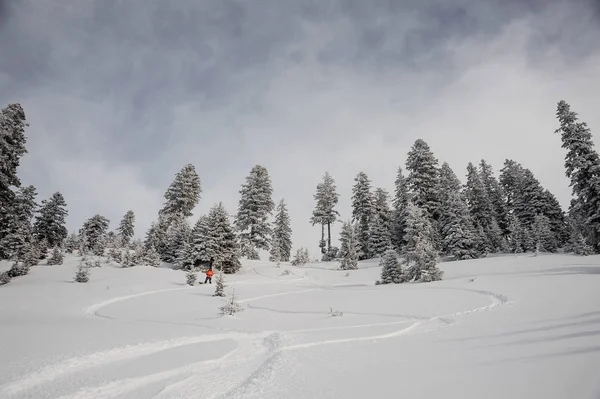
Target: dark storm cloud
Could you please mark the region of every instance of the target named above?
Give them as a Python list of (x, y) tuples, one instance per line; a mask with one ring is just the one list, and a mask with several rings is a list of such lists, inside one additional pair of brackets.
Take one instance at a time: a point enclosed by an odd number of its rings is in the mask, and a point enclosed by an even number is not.
[[(71, 206), (70, 229), (95, 212), (106, 213), (114, 222), (132, 206), (139, 216), (140, 235), (155, 215), (165, 188), (185, 162), (194, 162), (203, 180), (204, 191), (199, 213), (220, 199), (224, 201), (231, 213), (235, 211), (239, 186), (254, 163), (266, 164), (273, 175), (275, 195), (289, 200), (298, 246), (314, 242), (309, 224), (313, 188), (326, 169), (335, 174), (342, 196), (341, 211), (347, 218), (351, 179), (361, 168), (369, 172), (375, 184), (389, 189), (411, 143), (420, 136), (427, 138), (441, 160), (450, 160), (460, 177), (467, 161), (488, 157), (498, 170), (508, 153), (531, 167), (540, 177), (562, 175), (560, 146), (552, 141), (554, 103), (564, 96), (571, 98), (593, 127), (597, 102), (600, 13), (597, 1), (537, 0), (318, 1), (249, 1), (64, 0), (13, 0), (0, 3), (0, 103), (22, 102), (31, 125), (28, 131), (30, 152), (23, 160), (22, 173), (26, 182), (35, 184), (43, 197), (61, 189)], [(547, 184), (565, 203), (569, 192), (564, 180), (548, 178)], [(451, 145), (462, 141), (468, 144), (450, 151)], [(527, 146), (540, 145), (540, 155)]]

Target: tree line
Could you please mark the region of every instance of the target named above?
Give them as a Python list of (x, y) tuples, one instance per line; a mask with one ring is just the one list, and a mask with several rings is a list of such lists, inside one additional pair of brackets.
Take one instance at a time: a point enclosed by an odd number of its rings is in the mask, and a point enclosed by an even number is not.
[[(566, 175), (571, 181), (573, 197), (567, 213), (563, 211), (556, 197), (543, 186), (530, 170), (513, 160), (507, 158), (497, 178), (490, 164), (483, 160), (466, 166), (466, 184), (462, 184), (447, 162), (441, 164), (423, 139), (416, 140), (407, 155), (405, 167), (398, 168), (393, 195), (382, 188), (373, 188), (369, 177), (363, 172), (357, 173), (352, 191), (352, 215), (344, 221), (336, 209), (339, 199), (334, 178), (326, 172), (314, 195), (315, 205), (309, 223), (321, 226), (319, 246), (323, 261), (339, 261), (341, 269), (355, 269), (359, 260), (381, 258), (382, 282), (431, 281), (440, 279), (442, 275), (436, 265), (439, 256), (447, 256), (457, 260), (482, 258), (489, 253), (539, 251), (555, 252), (560, 249), (584, 255), (600, 252), (600, 157), (594, 147), (590, 130), (565, 101), (559, 101), (556, 114), (563, 147), (566, 151), (565, 162)], [(254, 166), (241, 186), (237, 212), (232, 221), (222, 202), (214, 204), (206, 215), (200, 215), (193, 227), (188, 220), (202, 195), (201, 180), (192, 163), (184, 165), (165, 192), (163, 204), (143, 241), (134, 239), (135, 214), (128, 210), (114, 231), (109, 230), (110, 221), (99, 213), (85, 221), (77, 233), (68, 235), (65, 220), (68, 214), (66, 200), (59, 191), (37, 204), (35, 187), (22, 185), (17, 173), (20, 159), (26, 153), (25, 114), (20, 104), (10, 104), (0, 112), (0, 201), (0, 258), (14, 261), (13, 267), (1, 277), (2, 282), (27, 273), (29, 268), (52, 253), (47, 263), (56, 264), (62, 262), (62, 252), (78, 251), (82, 254), (107, 255), (125, 266), (140, 264), (156, 266), (163, 262), (171, 263), (177, 268), (188, 270), (209, 262), (225, 273), (235, 273), (241, 268), (240, 258), (259, 259), (259, 250), (268, 251), (271, 262), (287, 262), (291, 260), (292, 234), (290, 217), (284, 198), (275, 205), (271, 180), (267, 169), (261, 165)], [(332, 245), (331, 226), (342, 221), (339, 249)], [(308, 250), (300, 247), (291, 263), (300, 264), (308, 262)]]

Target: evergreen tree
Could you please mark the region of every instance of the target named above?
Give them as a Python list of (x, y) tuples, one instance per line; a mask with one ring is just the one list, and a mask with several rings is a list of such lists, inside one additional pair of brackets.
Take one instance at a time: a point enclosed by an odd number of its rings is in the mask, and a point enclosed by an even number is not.
[(505, 159), (504, 166), (501, 170), (500, 173), (499, 181), (506, 198), (506, 205), (509, 212), (514, 211), (514, 199), (518, 194), (518, 184), (520, 180), (520, 175), (522, 172), (522, 166), (513, 160)]
[(297, 250), (297, 251), (294, 258), (291, 263), (294, 266), (302, 266), (308, 263), (310, 263), (310, 256), (307, 248), (302, 247)]
[[(157, 221), (152, 223), (148, 231), (147, 231), (144, 243), (145, 248), (149, 248), (152, 245), (159, 254), (165, 254), (168, 249), (168, 240), (167, 233), (169, 225), (168, 219), (164, 216), (159, 215)], [(171, 220), (177, 218), (175, 217), (171, 217)]]
[[(461, 192), (462, 185), (454, 172), (451, 168), (445, 161), (440, 169), (440, 203), (441, 215), (439, 219), (438, 224), (441, 242), (440, 248), (443, 253), (449, 253), (448, 243), (450, 242), (447, 235), (455, 231), (456, 227), (455, 225), (462, 209), (461, 205), (467, 205), (464, 202), (464, 197)], [(462, 201), (464, 204), (458, 204), (457, 201)]]
[(208, 216), (208, 234), (205, 242), (207, 253), (214, 261), (214, 265), (218, 270), (228, 274), (235, 273), (241, 268), (239, 247), (236, 235), (230, 222), (228, 213), (221, 202), (210, 209)]
[(360, 246), (359, 259), (369, 259), (371, 250), (370, 252), (369, 246), (370, 242), (369, 235), (371, 220), (374, 214), (374, 200), (371, 191), (371, 183), (365, 172), (360, 172), (355, 179), (355, 185), (353, 186), (352, 205), (352, 221), (357, 223)]
[(467, 167), (467, 182), (465, 188), (465, 193), (471, 214), (476, 224), (482, 227), (488, 226), (491, 224), (493, 217), (492, 205), (489, 198), (484, 184), (476, 167), (470, 162)]
[(189, 236), (183, 244), (177, 251), (174, 263), (175, 268), (181, 270), (192, 270), (194, 265), (193, 253), (192, 248), (193, 248), (191, 242), (190, 243), (191, 236)]
[(282, 260), (281, 249), (281, 245), (278, 237), (274, 236), (272, 240), (269, 259), (270, 262), (275, 262), (279, 268), (280, 263)]
[(439, 172), (440, 176), (440, 199), (442, 203), (450, 196), (456, 193), (460, 193), (462, 188), (462, 184), (448, 163), (444, 162), (441, 167)]
[(443, 274), (437, 267), (438, 254), (433, 244), (433, 228), (427, 216), (427, 212), (421, 209), (413, 203), (409, 203), (408, 207), (406, 236), (407, 234), (407, 243), (404, 249), (404, 252), (408, 266), (405, 275), (405, 281), (429, 282), (437, 280), (441, 280)]
[(520, 180), (517, 185), (518, 189), (514, 199), (514, 212), (523, 226), (529, 229), (533, 224), (536, 215), (542, 213), (544, 202), (544, 190), (539, 182), (530, 170), (526, 169), (522, 169), (522, 173), (520, 175)]
[(103, 255), (105, 247), (105, 240), (110, 221), (106, 217), (96, 214), (85, 222), (79, 232), (79, 233), (84, 239), (82, 243), (84, 251), (90, 251), (99, 256)]
[(223, 271), (220, 271), (217, 276), (216, 279), (215, 294), (214, 292), (213, 296), (225, 297), (225, 290), (226, 286), (225, 281), (225, 277), (223, 273)]
[(105, 242), (106, 248), (120, 248), (122, 247), (121, 243), (121, 239), (115, 231), (109, 231), (106, 235)]
[(28, 251), (28, 247), (35, 244), (31, 221), (37, 207), (35, 200), (37, 194), (34, 186), (28, 186), (26, 187), (20, 187), (15, 194), (11, 207), (10, 217), (6, 219), (6, 225), (2, 227), (3, 233), (0, 242), (1, 251), (6, 259), (21, 259)]
[(209, 238), (209, 223), (208, 216), (204, 215), (201, 215), (195, 225), (192, 231), (192, 239), (191, 237), (192, 245), (193, 262), (195, 265), (196, 261), (205, 262), (209, 262), (213, 253), (209, 253), (207, 245), (207, 241)]
[(252, 169), (240, 191), (241, 196), (238, 207), (237, 217), (235, 221), (235, 225), (240, 233), (240, 239), (243, 244), (241, 255), (253, 259), (259, 259), (257, 250), (269, 250), (269, 238), (271, 235), (271, 227), (268, 220), (274, 209), (275, 205), (272, 199), (272, 191), (271, 181), (267, 170), (264, 166), (256, 165)]
[(544, 215), (538, 214), (535, 218), (532, 228), (533, 232), (533, 240), (536, 246), (539, 251), (550, 252), (555, 252), (558, 246), (558, 243), (555, 235), (551, 229), (550, 219)]
[(76, 233), (71, 233), (66, 239), (64, 243), (65, 251), (68, 253), (72, 253), (77, 249), (79, 248), (79, 237)]
[(186, 283), (191, 286), (192, 286), (195, 284), (197, 277), (197, 273), (195, 270), (191, 269), (190, 268), (186, 274)]
[(443, 247), (446, 253), (451, 254), (456, 260), (477, 259), (480, 255), (478, 248), (478, 241), (475, 235), (475, 228), (466, 203), (462, 195), (457, 191), (450, 191), (445, 199), (443, 215), (441, 220), (443, 243)]
[(381, 278), (381, 284), (391, 284), (389, 283), (397, 284), (403, 282), (403, 272), (399, 261), (397, 252), (392, 249), (388, 249), (385, 253), (380, 262), (380, 266), (382, 267)]
[(81, 283), (87, 283), (89, 280), (90, 271), (89, 270), (89, 266), (86, 265), (82, 263), (79, 264), (75, 277), (75, 281)]
[(2, 243), (7, 234), (16, 233), (6, 228), (20, 224), (13, 220), (15, 202), (16, 198), (13, 188), (17, 188), (21, 186), (21, 182), (17, 175), (17, 170), (20, 163), (20, 158), (27, 153), (26, 144), (25, 127), (27, 126), (25, 114), (20, 104), (10, 104), (0, 111), (0, 259), (9, 257), (5, 252)]
[(52, 254), (52, 256), (48, 259), (47, 264), (50, 265), (61, 265), (63, 264), (64, 256), (60, 249), (58, 247), (54, 247)]
[(500, 182), (504, 190), (507, 194), (508, 207), (517, 218), (524, 229), (531, 229), (537, 215), (543, 215), (548, 218), (552, 230), (557, 240), (557, 245), (562, 245), (567, 241), (569, 236), (564, 214), (558, 201), (554, 195), (542, 187), (540, 183), (530, 170), (524, 168), (519, 164), (511, 160), (506, 160), (505, 165), (501, 172)]
[(571, 214), (569, 216), (567, 220), (567, 224), (569, 233), (569, 239), (565, 248), (565, 252), (570, 253), (574, 253), (578, 255), (585, 256), (592, 255), (594, 252), (592, 248), (588, 245), (582, 232), (583, 226), (584, 226), (583, 217), (576, 215), (572, 208)]
[[(313, 226), (319, 223), (322, 227), (322, 233), (320, 245), (322, 254), (327, 253), (331, 248), (331, 225), (335, 223), (339, 214), (335, 209), (339, 199), (339, 195), (336, 191), (336, 187), (334, 179), (326, 172), (323, 178), (323, 181), (317, 185), (317, 189), (314, 198), (317, 203), (310, 221)], [(324, 227), (327, 226), (327, 249), (325, 249)]]
[(508, 223), (509, 225), (508, 216), (509, 216), (508, 209), (506, 205), (505, 195), (499, 182), (494, 175), (492, 168), (485, 160), (481, 160), (480, 165), (480, 177), (485, 189), (488, 198), (490, 202), (494, 218), (497, 222), (499, 227), (502, 231), (502, 235), (508, 234)]
[(67, 205), (63, 196), (60, 192), (56, 192), (47, 200), (43, 200), (34, 227), (36, 238), (41, 241), (45, 239), (50, 247), (62, 247), (64, 241), (68, 235), (68, 231), (66, 227), (66, 217), (69, 213), (66, 209)]
[(191, 229), (186, 219), (182, 215), (173, 216), (170, 226), (167, 230), (167, 243), (166, 250), (161, 255), (161, 259), (165, 262), (170, 263), (174, 263), (178, 257), (179, 252), (183, 249), (185, 243), (190, 241), (191, 233)]
[(151, 244), (145, 248), (144, 257), (143, 255), (142, 261), (141, 263), (145, 265), (155, 267), (159, 267), (161, 263), (160, 256), (154, 245)]
[(361, 249), (360, 236), (360, 225), (354, 225), (350, 222), (345, 222), (342, 227), (340, 242), (341, 240), (340, 261), (340, 269), (345, 270), (353, 270), (358, 268), (358, 262)]
[(553, 232), (556, 238), (558, 247), (564, 245), (569, 239), (569, 232), (564, 212), (556, 197), (548, 190), (544, 190), (541, 213), (547, 217), (548, 217), (552, 232)]
[(440, 205), (440, 191), (438, 161), (424, 140), (418, 138), (413, 145), (408, 155), (406, 163), (406, 168), (409, 172), (407, 179), (407, 184), (412, 194), (412, 200), (415, 205), (425, 210), (427, 217), (433, 220), (437, 220), (441, 214)]
[(406, 220), (407, 206), (410, 199), (407, 183), (402, 171), (401, 166), (398, 170), (397, 177), (395, 181), (395, 193), (393, 201), (393, 212), (391, 232), (392, 243), (397, 251), (401, 250), (406, 243), (404, 238), (405, 234)]
[(125, 214), (120, 222), (119, 226), (117, 230), (121, 239), (121, 246), (127, 246), (130, 242), (134, 234), (135, 215), (133, 211), (129, 209)]
[(523, 232), (522, 233), (523, 228), (518, 218), (513, 214), (509, 216), (509, 246), (511, 251), (515, 253), (519, 253), (524, 252), (524, 247), (525, 243), (522, 242)]
[(165, 202), (162, 208), (159, 212), (159, 215), (163, 216), (167, 227), (170, 225), (172, 218), (179, 216), (188, 217), (192, 215), (192, 211), (199, 201), (201, 192), (201, 180), (192, 164), (187, 164), (176, 174), (172, 183), (164, 194)]
[(496, 218), (493, 218), (489, 226), (484, 229), (487, 243), (489, 247), (489, 251), (495, 253), (503, 253), (508, 251), (507, 243), (502, 230), (497, 222)]
[(560, 123), (560, 127), (555, 132), (561, 134), (562, 146), (567, 152), (565, 159), (566, 176), (571, 179), (571, 186), (576, 199), (575, 206), (580, 209), (585, 218), (584, 223), (585, 233), (589, 244), (594, 247), (596, 252), (600, 252), (600, 156), (594, 148), (591, 131), (585, 122), (579, 122), (578, 114), (570, 109), (570, 105), (563, 100), (558, 103), (556, 115)]
[(381, 256), (392, 246), (391, 239), (391, 212), (389, 208), (388, 199), (389, 194), (384, 189), (378, 188), (375, 193), (373, 216), (371, 222), (369, 236), (369, 243), (370, 255), (375, 256)]
[(536, 245), (535, 244), (532, 230), (528, 227), (522, 226), (521, 230), (520, 231), (520, 237), (519, 239), (522, 244), (522, 248), (523, 252), (529, 252), (534, 250)]
[(275, 219), (273, 229), (273, 241), (271, 247), (271, 258), (275, 260), (275, 254), (277, 259), (275, 261), (279, 262), (280, 261), (288, 262), (290, 260), (292, 244), (291, 237), (292, 232), (289, 214), (284, 200), (282, 199), (277, 206)]

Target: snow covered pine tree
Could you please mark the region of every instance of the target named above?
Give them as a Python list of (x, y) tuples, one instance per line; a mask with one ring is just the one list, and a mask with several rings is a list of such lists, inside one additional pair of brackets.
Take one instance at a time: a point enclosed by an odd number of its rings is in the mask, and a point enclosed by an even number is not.
[(271, 235), (271, 227), (268, 220), (274, 209), (275, 205), (272, 199), (272, 191), (271, 181), (267, 170), (264, 166), (256, 165), (251, 170), (240, 190), (241, 195), (238, 206), (238, 211), (235, 224), (240, 233), (241, 251), (241, 255), (251, 259), (259, 259), (258, 250), (269, 250), (269, 238)]
[(360, 172), (355, 178), (355, 184), (352, 190), (352, 223), (356, 222), (358, 230), (358, 238), (360, 245), (359, 260), (371, 258), (371, 251), (369, 247), (370, 241), (370, 226), (374, 211), (374, 199), (371, 190), (371, 183), (368, 177), (364, 172)]
[[(316, 194), (313, 196), (317, 203), (310, 221), (313, 226), (317, 224), (321, 224), (321, 238), (320, 245), (323, 256), (323, 260), (327, 261), (330, 260), (327, 254), (331, 252), (331, 225), (336, 222), (339, 214), (335, 209), (339, 199), (339, 195), (336, 191), (336, 186), (334, 180), (327, 171), (323, 177), (323, 181), (317, 185)], [(325, 226), (327, 226), (327, 242), (325, 239)]]
[(273, 224), (273, 231), (270, 258), (271, 261), (279, 262), (280, 261), (287, 262), (290, 260), (292, 244), (291, 238), (292, 232), (289, 214), (284, 200), (282, 199), (277, 207), (276, 212), (275, 220)]

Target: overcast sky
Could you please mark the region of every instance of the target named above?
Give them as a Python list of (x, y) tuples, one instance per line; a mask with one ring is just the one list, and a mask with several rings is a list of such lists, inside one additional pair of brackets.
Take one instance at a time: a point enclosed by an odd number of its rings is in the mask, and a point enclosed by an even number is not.
[(69, 205), (68, 229), (73, 231), (96, 212), (109, 217), (113, 229), (128, 209), (136, 211), (136, 234), (142, 237), (161, 205), (164, 191), (184, 164), (193, 163), (202, 179), (202, 198), (191, 221), (219, 200), (234, 214), (237, 208), (239, 186), (254, 164), (266, 165), (272, 178), (275, 202), (285, 197), (292, 217), (294, 247), (307, 246), (316, 255), (321, 229), (309, 225), (315, 187), (326, 170), (335, 178), (341, 195), (339, 209), (343, 219), (349, 219), (351, 189), (355, 175), (362, 169), (375, 185), (392, 191), (396, 172), (416, 138), (425, 139), (441, 162), (447, 161), (464, 182), (467, 162), (487, 159), (497, 172), (508, 157), (528, 167), (567, 207), (570, 195), (555, 117), (556, 102), (564, 98), (590, 126), (600, 147), (600, 2), (593, 0), (399, 0), (377, 1), (352, 0), (256, 1), (214, 0), (0, 0), (0, 107), (12, 102), (22, 103), (28, 120), (28, 154), (23, 157), (19, 171), (23, 183), (36, 185), (40, 200), (59, 190)]

